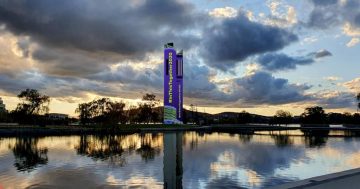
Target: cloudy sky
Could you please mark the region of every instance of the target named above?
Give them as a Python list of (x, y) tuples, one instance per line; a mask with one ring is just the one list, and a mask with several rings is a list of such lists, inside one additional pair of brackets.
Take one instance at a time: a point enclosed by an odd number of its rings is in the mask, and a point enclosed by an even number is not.
[(294, 115), (302, 113), (304, 107), (316, 104), (325, 107), (327, 111), (356, 111), (354, 94), (360, 91), (360, 0), (306, 0), (302, 1), (260, 0), (135, 0), (131, 1), (117, 0), (65, 0), (59, 1), (37, 0), (0, 0), (0, 95), (10, 110), (15, 108), (17, 101), (16, 94), (27, 88), (33, 88), (52, 97), (50, 107), (52, 112), (59, 112), (75, 115), (74, 110), (79, 102), (84, 102), (100, 97), (108, 97), (133, 103), (138, 102), (142, 95), (149, 92), (154, 93), (161, 99), (163, 84), (163, 44), (172, 40), (178, 49), (184, 49), (184, 85), (185, 105), (196, 104), (199, 110), (212, 113), (224, 111), (237, 111), (246, 110), (253, 113), (269, 115), (280, 109), (290, 110)]

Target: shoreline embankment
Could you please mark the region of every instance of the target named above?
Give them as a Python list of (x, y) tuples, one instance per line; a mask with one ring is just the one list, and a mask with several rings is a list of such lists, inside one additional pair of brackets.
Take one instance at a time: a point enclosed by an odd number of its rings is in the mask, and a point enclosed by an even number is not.
[(209, 132), (225, 132), (223, 133), (232, 132), (246, 134), (252, 134), (256, 131), (283, 131), (300, 130), (304, 132), (311, 133), (331, 131), (346, 131), (358, 133), (360, 137), (360, 127), (327, 127), (316, 125), (308, 125), (304, 127), (269, 126), (263, 125), (213, 125), (207, 126), (187, 125), (183, 125), (143, 124), (135, 125), (121, 125), (106, 127), (108, 126), (45, 126), (45, 127), (26, 125), (0, 125), (0, 137), (13, 136), (45, 136), (78, 135), (105, 134), (124, 134), (145, 133), (190, 131)]

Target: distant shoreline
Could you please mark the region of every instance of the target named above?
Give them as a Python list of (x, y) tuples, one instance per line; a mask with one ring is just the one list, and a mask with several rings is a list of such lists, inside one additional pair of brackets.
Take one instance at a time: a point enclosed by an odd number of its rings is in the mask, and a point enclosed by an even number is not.
[(214, 132), (235, 132), (247, 134), (251, 134), (255, 131), (285, 131), (289, 130), (316, 131), (349, 131), (360, 132), (360, 126), (348, 128), (349, 127), (320, 127), (315, 125), (311, 126), (303, 127), (270, 126), (258, 125), (214, 125), (208, 126), (186, 125), (178, 125), (148, 124), (141, 124), (137, 125), (120, 125), (111, 127), (101, 126), (54, 126), (49, 126), (43, 127), (27, 125), (4, 125), (0, 126), (0, 137), (13, 136), (55, 136), (99, 134), (130, 134), (139, 133), (166, 132), (189, 131)]

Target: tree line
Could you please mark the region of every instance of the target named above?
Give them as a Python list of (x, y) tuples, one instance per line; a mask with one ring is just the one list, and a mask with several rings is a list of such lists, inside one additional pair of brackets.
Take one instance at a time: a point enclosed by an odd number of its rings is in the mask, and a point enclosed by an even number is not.
[[(55, 124), (65, 125), (71, 122), (79, 121), (84, 125), (104, 125), (127, 124), (139, 124), (162, 123), (163, 115), (163, 109), (155, 94), (147, 94), (142, 97), (142, 101), (135, 105), (130, 105), (122, 101), (113, 101), (108, 98), (95, 99), (89, 102), (79, 104), (75, 111), (79, 115), (79, 119), (72, 118), (55, 122)], [(183, 114), (184, 123), (199, 124), (234, 124), (261, 123), (273, 125), (283, 125), (295, 123), (308, 124), (360, 124), (360, 113), (325, 113), (324, 109), (319, 106), (307, 107), (300, 116), (293, 116), (290, 112), (282, 110), (277, 111), (275, 115), (270, 117), (252, 114), (245, 111), (239, 113), (231, 112), (227, 112), (213, 115), (205, 113), (198, 112), (196, 105), (190, 105), (190, 110), (184, 109)], [(27, 89), (20, 92), (17, 96), (20, 102), (15, 109), (9, 112), (0, 112), (0, 122), (13, 122), (21, 124), (35, 124), (41, 126), (54, 123), (54, 120), (50, 120), (46, 115), (49, 111), (50, 97), (40, 93), (34, 89)], [(360, 93), (356, 95), (358, 111), (360, 108)]]
[(162, 123), (162, 108), (158, 107), (160, 102), (154, 94), (145, 94), (142, 98), (142, 102), (138, 103), (138, 106), (132, 105), (128, 106), (128, 109), (125, 109), (127, 104), (122, 101), (112, 101), (108, 98), (96, 99), (90, 102), (84, 103), (79, 104), (75, 112), (79, 114), (80, 121), (83, 125), (94, 124), (100, 124), (111, 125), (120, 123), (123, 124), (129, 123), (133, 124), (142, 123)]
[(277, 111), (270, 121), (270, 124), (280, 124), (278, 125), (285, 124), (298, 123), (306, 125), (307, 124), (360, 124), (360, 114), (356, 113), (352, 114), (348, 112), (342, 113), (326, 113), (324, 109), (322, 107), (318, 106), (314, 106), (310, 107), (306, 107), (304, 112), (300, 116), (294, 117), (296, 116), (292, 116), (290, 112), (281, 110)]

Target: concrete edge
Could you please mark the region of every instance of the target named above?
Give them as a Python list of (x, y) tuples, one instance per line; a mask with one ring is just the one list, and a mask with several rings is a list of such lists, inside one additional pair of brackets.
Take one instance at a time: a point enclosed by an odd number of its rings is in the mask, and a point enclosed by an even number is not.
[(267, 189), (277, 189), (302, 188), (320, 185), (324, 183), (325, 183), (338, 180), (357, 175), (360, 175), (360, 168), (354, 168), (356, 169), (352, 169), (340, 172), (314, 177), (302, 180), (292, 182), (284, 184), (278, 186), (274, 186)]

